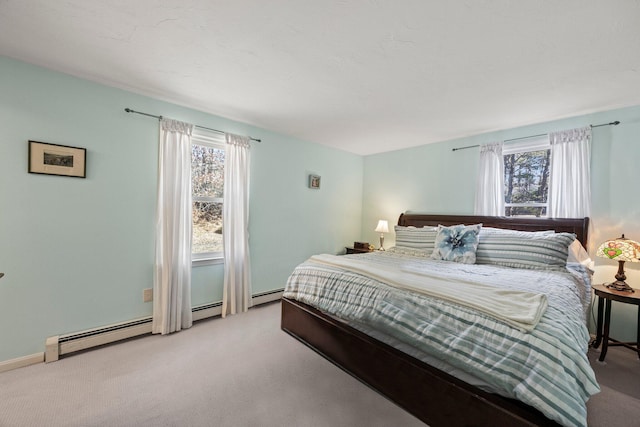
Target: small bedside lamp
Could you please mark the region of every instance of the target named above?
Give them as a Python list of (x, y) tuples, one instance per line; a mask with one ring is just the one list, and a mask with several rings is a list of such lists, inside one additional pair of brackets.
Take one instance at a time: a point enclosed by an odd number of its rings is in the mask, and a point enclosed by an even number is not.
[(619, 265), (617, 274), (615, 275), (616, 281), (606, 285), (609, 289), (614, 289), (619, 291), (634, 292), (634, 290), (625, 282), (626, 278), (624, 271), (624, 261), (635, 262), (640, 262), (638, 256), (640, 253), (640, 243), (625, 238), (623, 233), (622, 237), (604, 242), (597, 250), (597, 256), (607, 258), (618, 261)]
[(384, 250), (383, 244), (384, 242), (384, 233), (389, 232), (388, 223), (388, 221), (384, 220), (379, 220), (376, 228), (374, 231), (382, 233), (380, 235), (380, 246), (379, 250), (385, 251)]

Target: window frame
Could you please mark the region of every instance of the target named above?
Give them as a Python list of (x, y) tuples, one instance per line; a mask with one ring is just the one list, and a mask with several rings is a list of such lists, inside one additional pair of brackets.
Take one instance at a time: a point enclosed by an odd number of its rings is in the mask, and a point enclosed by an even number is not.
[[(539, 151), (551, 150), (551, 144), (548, 135), (545, 135), (528, 138), (526, 140), (503, 145), (502, 153), (503, 167), (504, 169), (504, 158), (508, 155)], [(506, 202), (506, 196), (505, 192), (507, 184), (505, 180), (503, 192), (504, 210), (503, 214), (506, 216), (507, 208), (514, 207), (538, 207), (545, 208), (545, 215), (540, 215), (541, 218), (548, 218), (549, 212), (549, 196), (545, 203), (539, 202), (511, 203)], [(550, 187), (551, 183), (551, 172), (549, 169), (549, 178), (548, 176), (547, 186)], [(509, 217), (520, 217), (512, 215)], [(551, 168), (551, 159), (549, 167)]]
[[(226, 145), (224, 135), (204, 129), (198, 128), (194, 128), (191, 139), (191, 144), (218, 149), (225, 151)], [(192, 266), (200, 266), (205, 265), (220, 264), (224, 263), (224, 251), (212, 252), (194, 253), (192, 248), (191, 261), (192, 259)], [(198, 201), (219, 203), (224, 206), (223, 197), (194, 196), (192, 188), (192, 204)], [(192, 232), (192, 240), (193, 238), (193, 230)]]

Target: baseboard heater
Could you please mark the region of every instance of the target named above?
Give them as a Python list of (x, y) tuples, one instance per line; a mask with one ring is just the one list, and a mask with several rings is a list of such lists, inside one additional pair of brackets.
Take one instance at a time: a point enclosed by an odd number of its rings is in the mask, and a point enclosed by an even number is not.
[[(138, 336), (151, 333), (152, 327), (152, 316), (146, 317), (70, 334), (48, 337), (45, 344), (45, 362), (49, 363), (58, 360), (60, 356)], [(221, 315), (222, 309), (222, 301), (198, 306), (192, 308), (193, 321), (196, 321)], [(252, 295), (252, 304), (255, 306), (279, 300), (282, 296), (283, 289)]]

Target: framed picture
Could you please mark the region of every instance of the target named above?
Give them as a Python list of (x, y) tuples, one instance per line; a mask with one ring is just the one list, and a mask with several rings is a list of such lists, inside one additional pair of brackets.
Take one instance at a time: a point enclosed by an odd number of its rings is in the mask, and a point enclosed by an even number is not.
[(320, 187), (320, 183), (321, 177), (317, 175), (309, 175), (309, 188), (315, 189), (319, 189)]
[(33, 141), (29, 141), (29, 164), (28, 173), (55, 175), (86, 178), (86, 148), (81, 148)]

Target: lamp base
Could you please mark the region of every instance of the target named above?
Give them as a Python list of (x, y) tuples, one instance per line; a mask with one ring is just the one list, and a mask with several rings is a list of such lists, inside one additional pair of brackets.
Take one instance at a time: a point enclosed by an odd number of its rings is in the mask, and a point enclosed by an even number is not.
[(631, 292), (631, 293), (635, 292), (633, 288), (632, 288), (624, 281), (617, 280), (617, 281), (610, 283), (606, 285), (607, 288), (625, 292)]

